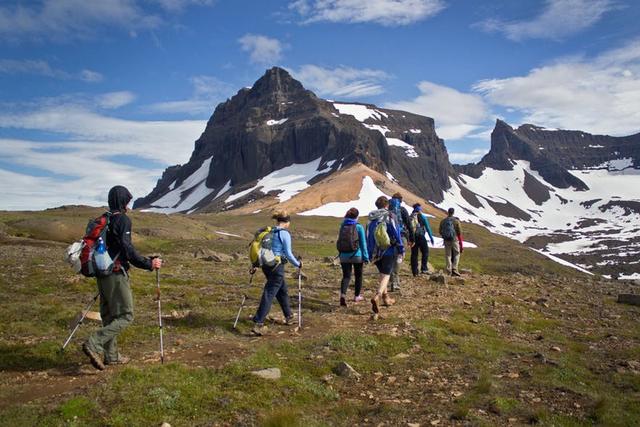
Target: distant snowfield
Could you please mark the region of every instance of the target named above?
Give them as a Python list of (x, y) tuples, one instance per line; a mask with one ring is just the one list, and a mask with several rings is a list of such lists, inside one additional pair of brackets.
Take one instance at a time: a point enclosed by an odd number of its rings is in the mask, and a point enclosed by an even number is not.
[[(175, 189), (175, 182), (171, 184), (172, 190), (154, 202), (152, 207), (142, 210), (148, 212), (166, 213), (167, 214), (185, 211), (189, 210), (205, 197), (211, 194), (212, 190), (206, 186), (206, 179), (209, 173), (210, 166), (213, 158), (211, 157), (203, 162), (201, 166), (194, 173), (184, 180), (180, 186)], [(187, 196), (183, 198), (183, 193), (191, 190)]]
[[(577, 191), (572, 188), (563, 189), (555, 188), (530, 167), (529, 162), (518, 160), (511, 171), (503, 171), (486, 168), (478, 179), (461, 174), (459, 181), (450, 179), (451, 187), (444, 195), (444, 201), (437, 206), (443, 209), (455, 207), (457, 216), (462, 220), (482, 225), (495, 232), (523, 242), (533, 236), (563, 233), (568, 236), (568, 241), (548, 244), (543, 251), (545, 255), (586, 254), (603, 249), (604, 240), (631, 238), (640, 233), (640, 214), (627, 211), (622, 207), (604, 207), (610, 202), (640, 201), (640, 171), (628, 168), (628, 160), (621, 159), (602, 166), (607, 169), (575, 170), (570, 172), (589, 186), (590, 191)], [(549, 190), (550, 198), (539, 205), (527, 195), (524, 188), (525, 172), (531, 175)], [(506, 201), (530, 215), (530, 220), (501, 215), (495, 208), (506, 207)], [(478, 207), (463, 197), (463, 186), (476, 194)], [(631, 254), (640, 253), (640, 245), (631, 243), (619, 250)], [(578, 265), (582, 270), (592, 266)], [(611, 170), (614, 168), (623, 168), (623, 170)]]
[(285, 202), (300, 192), (309, 187), (308, 181), (320, 174), (327, 172), (336, 160), (329, 161), (324, 169), (318, 170), (320, 166), (321, 158), (315, 160), (304, 164), (293, 164), (282, 169), (272, 172), (259, 180), (255, 186), (236, 194), (229, 196), (224, 203), (229, 203), (242, 197), (258, 189), (265, 194), (273, 190), (278, 190), (282, 192), (277, 196), (280, 202)]
[[(348, 209), (354, 207), (358, 209), (361, 217), (366, 217), (370, 211), (375, 210), (375, 202), (378, 197), (383, 196), (389, 198), (391, 197), (378, 188), (371, 177), (364, 176), (361, 189), (356, 200), (345, 202), (332, 202), (311, 210), (299, 213), (299, 215), (308, 216), (326, 216), (339, 218), (343, 218)], [(443, 248), (443, 239), (434, 236), (435, 248)], [(470, 242), (463, 241), (463, 248), (476, 248), (477, 246)], [(409, 212), (413, 211), (411, 207), (404, 203), (403, 205)], [(436, 224), (430, 224), (433, 231), (436, 232)]]

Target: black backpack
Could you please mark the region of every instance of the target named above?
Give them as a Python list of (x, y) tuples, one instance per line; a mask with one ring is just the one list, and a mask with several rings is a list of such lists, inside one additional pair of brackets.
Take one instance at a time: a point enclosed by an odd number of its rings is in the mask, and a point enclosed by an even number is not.
[(358, 251), (359, 247), (359, 239), (357, 229), (357, 224), (347, 224), (341, 226), (338, 238), (336, 245), (338, 251), (342, 253)]

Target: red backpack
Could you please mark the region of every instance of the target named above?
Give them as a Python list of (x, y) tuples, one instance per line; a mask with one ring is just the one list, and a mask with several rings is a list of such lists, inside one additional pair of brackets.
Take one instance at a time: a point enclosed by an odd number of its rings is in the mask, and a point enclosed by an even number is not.
[(107, 276), (112, 273), (115, 266), (115, 260), (103, 268), (99, 268), (96, 262), (96, 256), (100, 239), (101, 237), (106, 249), (107, 233), (109, 227), (111, 212), (106, 213), (95, 219), (89, 221), (86, 230), (85, 235), (82, 240), (82, 248), (80, 252), (80, 273), (87, 277), (100, 277)]

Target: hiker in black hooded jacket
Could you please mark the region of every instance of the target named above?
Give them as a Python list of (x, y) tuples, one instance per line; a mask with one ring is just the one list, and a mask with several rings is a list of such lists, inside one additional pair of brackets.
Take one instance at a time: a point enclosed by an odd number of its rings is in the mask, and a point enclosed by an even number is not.
[(92, 365), (97, 369), (101, 370), (105, 369), (105, 365), (126, 363), (130, 360), (118, 352), (117, 345), (117, 337), (133, 320), (133, 300), (127, 272), (131, 264), (139, 268), (150, 270), (162, 268), (162, 260), (158, 258), (146, 258), (138, 254), (131, 241), (131, 219), (126, 215), (127, 206), (132, 199), (131, 193), (124, 186), (115, 186), (109, 192), (108, 198), (110, 218), (106, 241), (109, 254), (114, 262), (113, 273), (105, 277), (97, 277), (97, 283), (100, 295), (100, 311), (103, 327), (92, 334), (82, 346), (82, 350), (89, 358)]

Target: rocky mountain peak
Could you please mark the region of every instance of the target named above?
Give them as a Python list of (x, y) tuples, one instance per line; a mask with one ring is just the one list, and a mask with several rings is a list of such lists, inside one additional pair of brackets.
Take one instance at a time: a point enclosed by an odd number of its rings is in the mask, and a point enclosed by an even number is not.
[(427, 200), (441, 201), (443, 188), (448, 188), (450, 175), (454, 174), (443, 141), (436, 135), (433, 119), (405, 112), (380, 108), (370, 104), (325, 101), (307, 90), (284, 69), (273, 66), (249, 88), (244, 88), (231, 98), (217, 106), (202, 135), (196, 142), (191, 158), (187, 164), (167, 169), (152, 192), (135, 203), (136, 208), (157, 208), (173, 212), (234, 209), (266, 197), (276, 197), (286, 191), (266, 184), (274, 174), (284, 175), (284, 170), (304, 169), (309, 178), (302, 183), (311, 185), (338, 171), (360, 163), (384, 175)]
[(289, 72), (282, 68), (278, 67), (274, 67), (267, 70), (263, 76), (255, 82), (251, 89), (257, 95), (263, 96), (270, 93), (276, 93), (282, 96), (296, 96), (306, 91), (302, 84), (291, 76)]

